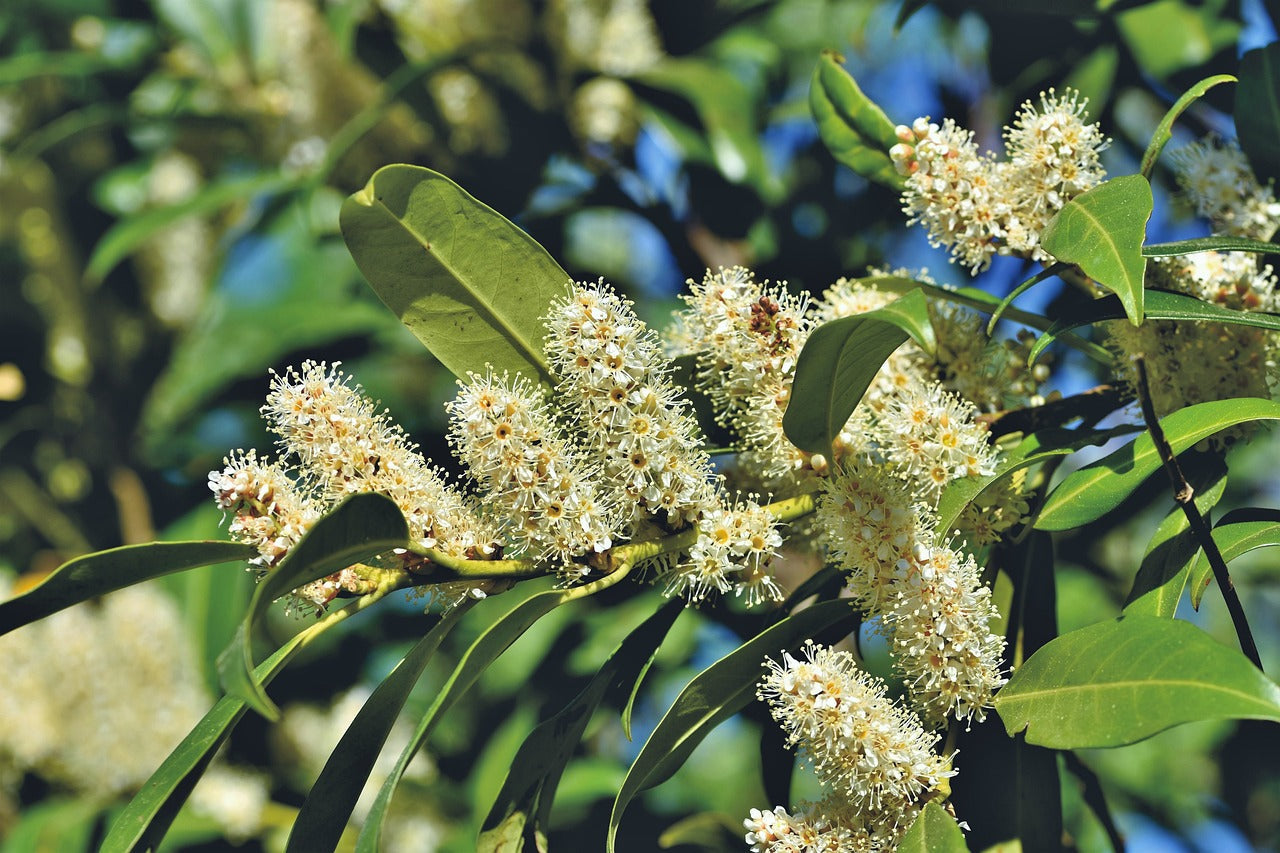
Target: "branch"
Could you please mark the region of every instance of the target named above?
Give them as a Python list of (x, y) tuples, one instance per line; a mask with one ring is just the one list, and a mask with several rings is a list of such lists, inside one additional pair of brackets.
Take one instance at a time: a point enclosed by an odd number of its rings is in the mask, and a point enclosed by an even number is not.
[(1124, 405), (1132, 396), (1127, 388), (1104, 384), (1072, 396), (1044, 403), (1040, 406), (1006, 410), (980, 415), (974, 420), (987, 424), (992, 438), (1016, 432), (1031, 433), (1041, 428), (1060, 426), (1077, 418), (1097, 420)]
[(1095, 773), (1070, 750), (1066, 750), (1061, 753), (1064, 758), (1066, 769), (1074, 775), (1081, 784), (1083, 800), (1103, 826), (1115, 853), (1123, 853), (1126, 848), (1125, 842), (1111, 814), (1099, 779)]
[(1175, 501), (1183, 510), (1194, 536), (1208, 559), (1232, 620), (1243, 652), (1255, 666), (1262, 670), (1261, 659), (1240, 600), (1229, 574), (1226, 563), (1212, 535), (1208, 524), (1194, 501), (1194, 488), (1188, 483), (1166, 438), (1155, 412), (1150, 393), (1144, 358), (1138, 357), (1136, 361), (1138, 377), (1138, 394), (1146, 424), (1173, 487)]

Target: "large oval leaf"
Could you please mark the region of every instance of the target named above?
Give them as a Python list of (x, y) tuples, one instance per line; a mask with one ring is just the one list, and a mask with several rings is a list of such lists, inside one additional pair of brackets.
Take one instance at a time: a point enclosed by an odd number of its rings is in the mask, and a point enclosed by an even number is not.
[(859, 617), (846, 599), (817, 604), (781, 620), (704, 670), (687, 685), (658, 724), (630, 768), (614, 803), (607, 838), (607, 850), (612, 853), (623, 812), (638, 793), (661, 783), (675, 773), (702, 740), (718, 725), (745, 707), (753, 698), (764, 658), (782, 649), (793, 648), (805, 639), (830, 628), (853, 628)]
[(783, 419), (784, 433), (793, 444), (812, 453), (830, 453), (831, 442), (845, 424), (886, 359), (911, 336), (929, 352), (935, 347), (924, 294), (918, 290), (908, 293), (880, 309), (831, 321), (815, 329), (806, 342), (797, 362), (789, 403)]
[(407, 525), (399, 508), (387, 497), (374, 493), (358, 493), (346, 499), (312, 527), (280, 564), (273, 569), (256, 588), (248, 610), (232, 642), (219, 658), (218, 667), (224, 687), (228, 693), (243, 699), (257, 711), (273, 721), (279, 718), (279, 710), (266, 695), (260, 683), (253, 678), (252, 639), (255, 626), (270, 605), (277, 599), (300, 586), (394, 549), (408, 547)]
[(256, 555), (256, 550), (246, 545), (222, 541), (187, 541), (150, 543), (121, 547), (78, 557), (62, 565), (36, 586), (23, 594), (0, 603), (0, 635), (86, 600), (163, 575), (227, 561), (246, 560)]
[(1201, 720), (1249, 718), (1280, 721), (1280, 689), (1238, 651), (1228, 648), (1188, 622), (1138, 614), (1131, 614), (1062, 635), (1032, 655), (995, 697), (995, 706), (1011, 735), (1025, 729), (1027, 742), (1058, 749), (1113, 747), (1136, 742), (1178, 724)]
[[(1280, 545), (1280, 515), (1272, 510), (1248, 510), (1230, 513), (1212, 530), (1212, 536), (1222, 554), (1224, 560), (1228, 562), (1252, 550)], [(1213, 572), (1203, 550), (1197, 550), (1189, 570), (1189, 582), (1191, 586), (1191, 600), (1193, 607), (1198, 610), (1204, 594), (1213, 578)], [(1257, 516), (1246, 520), (1246, 516)]]
[(1153, 199), (1150, 183), (1140, 175), (1128, 175), (1111, 179), (1067, 202), (1048, 224), (1041, 235), (1041, 246), (1059, 261), (1078, 265), (1087, 275), (1118, 296), (1133, 324), (1140, 325), (1144, 315), (1144, 278), (1146, 262), (1141, 250), (1145, 238), (1146, 224), (1153, 210)]
[(862, 92), (855, 81), (841, 65), (842, 59), (834, 52), (824, 51), (815, 69), (810, 86), (810, 106), (822, 140), (836, 160), (863, 176), (897, 190), (904, 186), (905, 180), (897, 171), (888, 152), (899, 141), (895, 134), (895, 126), (880, 108)]
[[(1194, 321), (1215, 322), (1275, 330), (1280, 330), (1280, 315), (1254, 311), (1239, 311), (1202, 301), (1186, 294), (1151, 289), (1145, 293), (1145, 317), (1152, 320)], [(1084, 326), (1126, 317), (1125, 309), (1116, 297), (1109, 296), (1094, 301), (1058, 320), (1036, 341), (1029, 353), (1029, 362), (1033, 362), (1045, 348), (1063, 333)]]
[(966, 844), (964, 834), (954, 819), (937, 802), (928, 802), (915, 821), (903, 836), (896, 847), (897, 853), (968, 853), (969, 849)]
[(484, 823), (476, 850), (491, 853), (518, 853), (522, 850), (545, 849), (548, 818), (559, 779), (572, 756), (593, 713), (611, 689), (617, 699), (631, 694), (641, 675), (656, 654), (659, 645), (684, 607), (680, 600), (668, 602), (624, 639), (583, 690), (558, 713), (535, 728), (521, 746), (499, 793)]
[[(100, 853), (136, 853), (157, 849), (170, 825), (207, 767), (249, 707), (245, 701), (233, 696), (223, 696), (155, 771), (114, 822), (100, 849)], [(340, 610), (332, 611), (320, 621), (298, 633), (255, 669), (251, 676), (257, 682), (266, 685), (279, 673), (294, 655), (322, 633), (380, 598), (380, 593), (359, 599)]]
[(1240, 60), (1239, 79), (1233, 111), (1239, 142), (1260, 182), (1280, 179), (1280, 43), (1273, 42), (1267, 46), (1249, 51)]
[[(1149, 433), (1144, 433), (1133, 442), (1115, 451), (1106, 457), (1070, 474), (1050, 493), (1036, 522), (1036, 527), (1045, 530), (1067, 530), (1096, 520), (1115, 508), (1162, 465)], [(1169, 414), (1159, 422), (1175, 454), (1182, 453), (1201, 440), (1234, 425), (1254, 421), (1280, 419), (1280, 403), (1260, 398), (1237, 398), (1197, 404)]]
[(311, 851), (336, 849), (358, 799), (370, 775), (388, 736), (414, 687), (444, 638), (475, 601), (468, 599), (440, 618), (370, 695), (335, 747), (299, 811), (286, 845), (286, 853), (307, 853)]
[(522, 230), (444, 176), (419, 166), (391, 165), (376, 171), (366, 187), (348, 198), (341, 207), (341, 229), (353, 257), (375, 292), (444, 365), (458, 377), (491, 364), (494, 368), (550, 381), (542, 345), (544, 334), (542, 321), (552, 301), (564, 295), (571, 279), (549, 254)]
[[(1188, 582), (1190, 566), (1199, 547), (1183, 509), (1177, 506), (1160, 524), (1149, 542), (1124, 608), (1124, 612), (1173, 618)], [(1227, 483), (1227, 469), (1220, 456), (1211, 454), (1198, 465), (1181, 464), (1184, 474), (1194, 489), (1194, 504), (1205, 517), (1221, 498)]]
[(1221, 74), (1200, 80), (1185, 92), (1166, 113), (1158, 125), (1142, 159), (1139, 172), (1144, 178), (1149, 178), (1164, 147), (1172, 137), (1172, 128), (1174, 123), (1189, 106), (1216, 85), (1237, 81), (1233, 75)]

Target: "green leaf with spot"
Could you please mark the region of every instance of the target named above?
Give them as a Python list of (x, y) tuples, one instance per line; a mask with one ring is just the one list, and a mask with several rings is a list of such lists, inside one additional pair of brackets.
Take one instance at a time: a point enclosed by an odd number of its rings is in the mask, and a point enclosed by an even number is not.
[(928, 802), (913, 824), (903, 836), (895, 849), (900, 853), (969, 853), (963, 832), (953, 818), (936, 802)]
[(924, 294), (918, 290), (907, 294), (880, 309), (831, 321), (815, 329), (807, 340), (797, 362), (789, 403), (783, 419), (784, 433), (793, 444), (812, 453), (829, 453), (832, 441), (845, 424), (886, 359), (908, 338), (912, 338), (927, 351), (933, 351), (935, 344)]
[(570, 276), (527, 234), (444, 176), (426, 168), (394, 164), (378, 170), (363, 189), (350, 196), (341, 207), (341, 231), (361, 271), (382, 300), (445, 367), (461, 378), (469, 371), (484, 371), (485, 365), (551, 382), (543, 350), (543, 319), (553, 301), (567, 295)]
[(1280, 721), (1280, 689), (1236, 650), (1223, 645), (1189, 622), (1139, 614), (1129, 614), (1057, 637), (1030, 657), (996, 696), (995, 705), (1011, 736), (1025, 729), (1027, 742), (1057, 749), (1113, 747), (1133, 743), (1181, 723), (1220, 719), (1259, 719)]
[[(1067, 530), (1095, 521), (1116, 507), (1162, 466), (1149, 432), (1143, 433), (1133, 442), (1064, 478), (1049, 495), (1035, 525), (1039, 530)], [(1202, 403), (1173, 412), (1160, 420), (1166, 439), (1176, 455), (1184, 452), (1201, 440), (1235, 425), (1262, 420), (1280, 420), (1280, 403), (1265, 399), (1246, 397)]]
[(1067, 202), (1048, 224), (1041, 235), (1041, 246), (1059, 261), (1077, 265), (1090, 277), (1119, 297), (1131, 322), (1138, 326), (1143, 320), (1144, 277), (1146, 262), (1141, 250), (1145, 237), (1146, 225), (1153, 209), (1153, 199), (1150, 185), (1142, 175), (1129, 175), (1111, 179)]
[(1280, 43), (1274, 42), (1266, 46), (1249, 51), (1241, 58), (1233, 113), (1239, 142), (1260, 182), (1264, 184), (1280, 177)]
[(821, 138), (836, 160), (863, 176), (897, 190), (905, 186), (905, 178), (897, 173), (888, 151), (899, 142), (895, 134), (895, 127), (880, 107), (868, 98), (841, 64), (842, 58), (830, 51), (824, 51), (815, 69), (810, 86), (810, 106)]

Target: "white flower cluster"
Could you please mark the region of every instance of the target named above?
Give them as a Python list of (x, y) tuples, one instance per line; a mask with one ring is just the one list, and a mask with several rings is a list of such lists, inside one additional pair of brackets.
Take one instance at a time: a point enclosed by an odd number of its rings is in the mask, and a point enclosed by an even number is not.
[(1269, 183), (1264, 187), (1255, 176), (1243, 151), (1235, 140), (1223, 141), (1212, 136), (1175, 151), (1172, 158), (1178, 182), (1198, 213), (1210, 221), (1216, 233), (1245, 237), (1266, 241), (1271, 239), (1280, 223), (1280, 206)]
[(957, 261), (977, 272), (986, 268), (996, 253), (1043, 260), (1048, 258), (1039, 245), (1041, 231), (1066, 202), (1106, 179), (1098, 154), (1110, 143), (1094, 124), (1087, 123), (1086, 101), (1069, 89), (1060, 98), (1052, 90), (1041, 94), (1039, 105), (1026, 101), (1011, 126), (1005, 128), (1007, 160), (997, 160), (994, 154), (980, 151), (971, 133), (947, 118), (940, 126), (923, 117), (897, 128), (898, 143), (889, 152), (899, 172), (907, 178), (902, 200), (910, 222), (924, 225), (934, 246), (946, 246)]
[(808, 834), (827, 846), (816, 849), (890, 849), (893, 839), (910, 825), (923, 802), (953, 774), (946, 759), (934, 752), (940, 736), (926, 731), (916, 714), (887, 697), (884, 683), (861, 670), (850, 653), (808, 643), (802, 659), (784, 653), (782, 662), (766, 659), (767, 672), (757, 692), (787, 736), (788, 745), (797, 746), (831, 794), (813, 809), (816, 818), (797, 820), (780, 808), (764, 812), (753, 810), (745, 824), (752, 850), (771, 853), (815, 848), (795, 845)]

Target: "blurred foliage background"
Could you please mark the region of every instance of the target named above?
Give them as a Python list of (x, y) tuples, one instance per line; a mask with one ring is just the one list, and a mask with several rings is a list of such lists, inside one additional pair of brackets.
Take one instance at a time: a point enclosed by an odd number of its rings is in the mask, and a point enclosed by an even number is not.
[[(1079, 88), (1110, 136), (1109, 172), (1132, 172), (1158, 118), (1182, 89), (1208, 74), (1233, 72), (1240, 51), (1275, 39), (1269, 6), (1235, 0), (898, 4), (856, 0), (119, 0), (7, 0), (0, 9), (0, 585), (16, 592), (78, 553), (159, 538), (221, 538), (204, 477), (231, 447), (270, 447), (257, 415), (269, 371), (310, 357), (342, 361), (441, 464), (451, 465), (441, 434), (453, 382), (363, 284), (337, 230), (337, 206), (382, 164), (406, 161), (438, 169), (526, 229), (577, 277), (607, 277), (661, 327), (685, 278), (735, 262), (812, 291), (873, 265), (924, 267), (945, 282), (964, 278), (904, 223), (894, 194), (836, 166), (819, 142), (808, 109), (808, 82), (821, 49), (837, 49), (865, 91), (897, 121), (951, 115), (998, 150), (999, 128), (1023, 100), (1050, 86)], [(118, 606), (105, 601), (0, 641), (9, 669), (0, 676), (0, 834), (5, 850), (91, 849), (104, 824), (216, 695), (213, 660), (229, 639), (253, 583), (241, 566), (226, 565), (170, 577)], [(502, 659), (440, 730), (398, 804), (402, 849), (467, 850), (526, 732), (561, 707), (652, 605), (620, 591), (543, 620)], [(288, 716), (277, 731), (250, 717), (235, 732), (216, 784), (183, 815), (169, 839), (170, 849), (279, 849), (298, 805), (360, 699), (418, 635), (420, 604), (406, 603), (336, 630), (272, 687)], [(1130, 748), (1080, 756), (1098, 774), (1133, 850), (1274, 850), (1280, 841), (1280, 749), (1274, 727), (1224, 723), (1182, 727)], [(777, 795), (762, 785), (758, 718), (724, 725), (677, 776), (633, 807), (621, 849), (742, 850), (740, 815)], [(1131, 574), (1168, 500), (1156, 483), (1106, 528), (1059, 538), (1058, 552), (1074, 567), (1059, 578), (1058, 615), (1063, 631), (1118, 613)], [(634, 745), (602, 714), (560, 788), (552, 844), (595, 845)], [(694, 672), (737, 643), (731, 611), (683, 614), (650, 680), (635, 725), (644, 730)], [(1226, 504), (1275, 499), (1273, 442), (1254, 442), (1230, 485)], [(1277, 571), (1263, 559), (1238, 575), (1256, 629), (1275, 666), (1280, 609), (1249, 581)], [(1204, 234), (1159, 172), (1151, 241)], [(1107, 847), (1075, 776), (1063, 768), (1068, 830), (1083, 851)], [(1190, 112), (1178, 134), (1230, 133), (1230, 87), (1217, 87)], [(958, 812), (975, 826), (974, 850), (986, 845), (978, 803), (991, 785), (974, 767), (956, 779)], [(1020, 262), (1002, 259), (976, 283), (1002, 294), (1026, 273)], [(1100, 380), (1066, 356), (1054, 380), (1066, 394)], [(1051, 316), (1078, 297), (1046, 287), (1035, 292)], [(483, 624), (477, 610), (447, 642), (456, 654)], [(1195, 620), (1215, 631), (1228, 625), (1212, 596)], [(421, 684), (420, 708), (444, 675), (431, 668)]]

